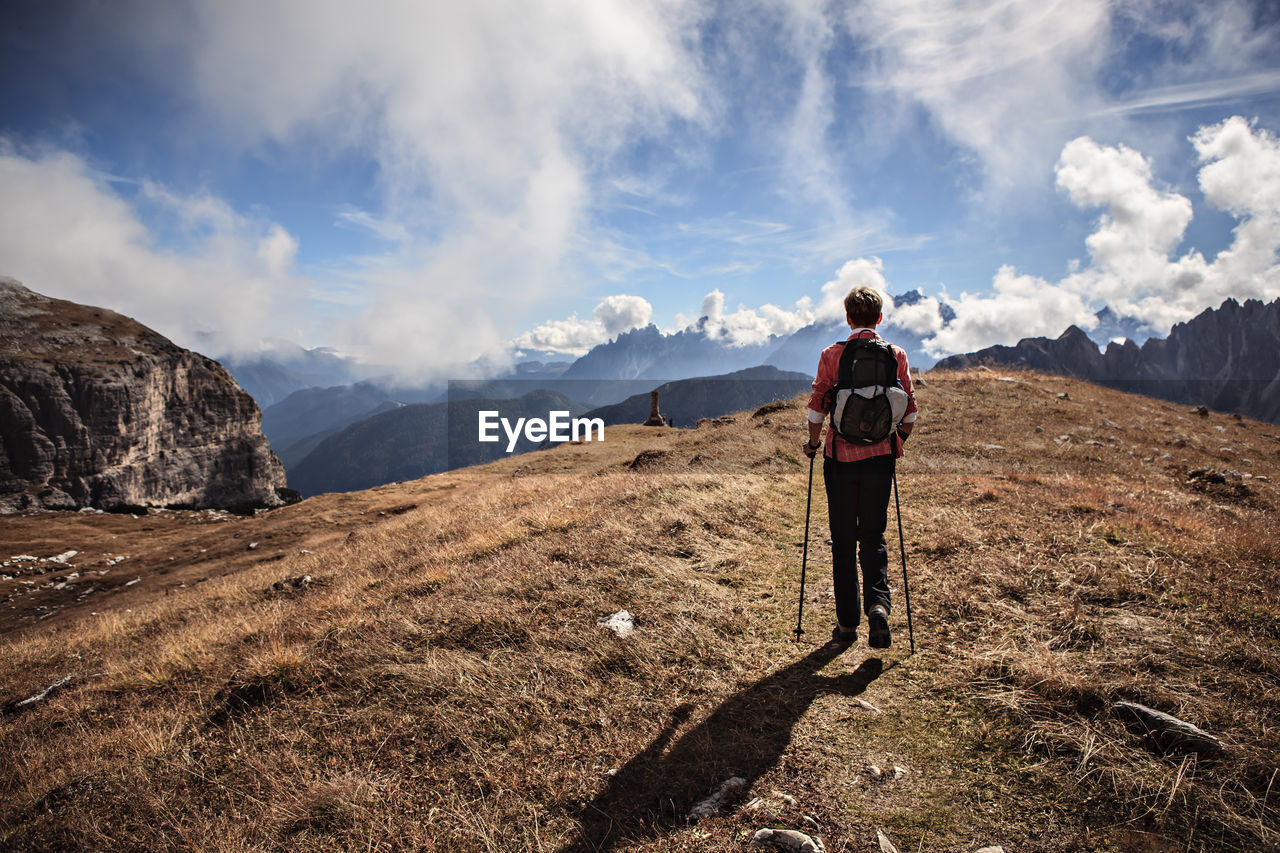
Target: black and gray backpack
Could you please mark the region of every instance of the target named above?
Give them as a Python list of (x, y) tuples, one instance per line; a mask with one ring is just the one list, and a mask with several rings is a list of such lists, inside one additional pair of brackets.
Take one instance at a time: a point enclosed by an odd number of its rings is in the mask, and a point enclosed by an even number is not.
[(844, 440), (856, 445), (870, 445), (884, 440), (892, 434), (903, 416), (907, 405), (907, 393), (902, 389), (898, 376), (898, 362), (890, 345), (883, 340), (871, 338), (857, 338), (841, 342), (845, 346), (840, 358), (836, 384), (832, 390), (831, 428)]

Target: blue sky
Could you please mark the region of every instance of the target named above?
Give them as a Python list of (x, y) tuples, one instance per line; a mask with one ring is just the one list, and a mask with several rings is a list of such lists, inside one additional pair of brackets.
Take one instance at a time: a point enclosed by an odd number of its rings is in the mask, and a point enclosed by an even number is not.
[[(1161, 332), (1225, 298), (1280, 297), (1280, 27), (1272, 4), (1125, 2), (690, 2), (590, 0), (521, 3), (160, 1), (5, 3), (0, 38), (11, 71), (0, 93), (0, 271), (44, 293), (115, 308), (207, 354), (255, 351), (272, 339), (333, 346), (368, 360), (426, 374), (514, 348), (575, 353), (641, 323), (674, 330), (708, 313), (726, 339), (747, 343), (834, 315), (848, 286), (869, 282), (894, 294), (920, 287), (934, 302), (886, 318), (929, 335), (936, 355), (1060, 331), (1109, 303)], [(938, 300), (958, 311), (952, 328), (937, 328)]]

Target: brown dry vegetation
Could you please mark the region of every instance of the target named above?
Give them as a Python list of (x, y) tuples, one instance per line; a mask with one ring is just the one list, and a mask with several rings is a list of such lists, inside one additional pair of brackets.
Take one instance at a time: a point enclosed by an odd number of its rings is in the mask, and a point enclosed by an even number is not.
[[(151, 555), (134, 566), (145, 582), (29, 627), (12, 625), (0, 648), (0, 701), (20, 700), (71, 674), (64, 689), (0, 716), (0, 846), (9, 849), (429, 850), (739, 850), (766, 820), (740, 804), (778, 790), (798, 798), (767, 825), (795, 827), (812, 815), (829, 850), (870, 850), (878, 826), (903, 850), (969, 851), (990, 843), (1021, 851), (1280, 850), (1280, 705), (1280, 538), (1277, 527), (1280, 428), (1139, 398), (1065, 379), (983, 372), (931, 374), (919, 393), (921, 424), (899, 469), (917, 652), (908, 656), (905, 608), (897, 598), (894, 648), (877, 659), (861, 643), (841, 653), (821, 644), (833, 619), (820, 472), (816, 475), (805, 644), (792, 644), (805, 503), (802, 406), (692, 431), (611, 426), (605, 443), (562, 447), (355, 495), (321, 497), (253, 519), (132, 531), (119, 519), (41, 515), (48, 548), (75, 525), (100, 525), (117, 553)], [(1197, 724), (1228, 742), (1231, 756), (1214, 761), (1161, 754), (1109, 713), (1114, 699), (1134, 699)], [(733, 774), (747, 778), (750, 792), (721, 816), (689, 824), (687, 808)], [(159, 594), (160, 535), (190, 572), (210, 578)], [(622, 607), (637, 615), (637, 632), (621, 641), (595, 622)], [(1189, 474), (1205, 466), (1255, 475), (1215, 484)], [(869, 765), (906, 767), (902, 779), (871, 780)], [(314, 584), (275, 590), (274, 581), (306, 574)], [(274, 549), (267, 560), (243, 544), (261, 538)]]

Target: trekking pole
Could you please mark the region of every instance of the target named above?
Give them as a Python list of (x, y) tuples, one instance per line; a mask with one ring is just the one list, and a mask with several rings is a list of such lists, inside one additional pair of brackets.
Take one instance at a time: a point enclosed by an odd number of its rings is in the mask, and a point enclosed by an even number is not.
[(801, 578), (797, 626), (794, 631), (795, 637), (795, 642), (799, 642), (803, 633), (802, 622), (804, 596), (805, 578), (807, 563), (807, 549), (809, 529), (812, 488), (812, 481), (814, 461), (815, 456), (811, 455), (809, 468), (804, 539), (802, 559), (802, 574)]
[(897, 512), (898, 528), (903, 574), (904, 590), (910, 639), (911, 655), (915, 652), (913, 627), (912, 622), (910, 597), (906, 566), (905, 551), (901, 513), (896, 476), (896, 465), (893, 478), (895, 506)]

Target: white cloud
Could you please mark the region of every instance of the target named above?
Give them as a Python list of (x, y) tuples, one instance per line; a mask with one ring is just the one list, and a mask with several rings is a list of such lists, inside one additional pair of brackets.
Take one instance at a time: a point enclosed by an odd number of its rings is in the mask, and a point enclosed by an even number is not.
[(703, 297), (699, 318), (693, 318), (678, 312), (675, 318), (676, 330), (697, 328), (698, 324), (712, 339), (720, 339), (728, 346), (745, 346), (766, 343), (772, 336), (785, 336), (814, 321), (811, 298), (805, 297), (798, 299), (791, 310), (771, 304), (765, 304), (753, 309), (740, 305), (736, 311), (725, 313), (725, 295), (717, 287)]
[[(1231, 297), (1269, 299), (1280, 296), (1280, 270), (1276, 253), (1280, 246), (1280, 140), (1264, 129), (1255, 129), (1241, 117), (1235, 117), (1201, 129), (1191, 138), (1202, 164), (1198, 180), (1208, 203), (1239, 218), (1232, 243), (1210, 262), (1195, 248), (1177, 259), (1170, 256), (1181, 241), (1192, 214), (1190, 202), (1180, 194), (1153, 189), (1149, 165), (1140, 154), (1121, 147), (1104, 148), (1087, 139), (1070, 142), (1060, 163), (1059, 180), (1077, 204), (1106, 206), (1098, 228), (1087, 240), (1092, 264), (1063, 280), (1062, 286), (1145, 322), (1155, 329), (1165, 329)], [(1081, 179), (1092, 180), (1094, 191), (1081, 191)]]
[(867, 258), (858, 258), (845, 262), (837, 272), (835, 278), (825, 283), (821, 289), (821, 296), (816, 315), (817, 319), (828, 322), (844, 319), (846, 314), (843, 300), (852, 289), (859, 286), (867, 286), (876, 289), (885, 301), (885, 311), (892, 309), (892, 300), (888, 292), (888, 284), (883, 273), (884, 265), (881, 259), (875, 256)]
[(1084, 136), (1066, 144), (1057, 167), (1057, 183), (1078, 207), (1105, 207), (1095, 231), (1085, 240), (1093, 263), (1087, 278), (1089, 295), (1121, 312), (1130, 314), (1144, 294), (1165, 289), (1168, 272), (1168, 256), (1178, 245), (1192, 217), (1192, 203), (1182, 195), (1153, 188), (1150, 164), (1140, 153), (1124, 146), (1105, 147)]
[(1025, 337), (1045, 336), (1056, 337), (1071, 324), (1088, 329), (1097, 324), (1094, 313), (1082, 296), (1037, 277), (1017, 274), (1013, 267), (1003, 266), (993, 278), (993, 292), (978, 294), (963, 293), (958, 300), (947, 300), (957, 317), (925, 342), (929, 353), (936, 355), (970, 351), (994, 344), (1012, 344)]
[(369, 212), (352, 206), (345, 206), (337, 211), (337, 224), (358, 228), (369, 232), (385, 241), (395, 243), (403, 243), (409, 240), (410, 234), (403, 224), (375, 216)]
[(0, 183), (7, 199), (0, 207), (0, 269), (32, 289), (50, 296), (109, 307), (140, 320), (180, 344), (213, 355), (256, 350), (262, 340), (285, 331), (302, 335), (299, 305), (305, 298), (305, 283), (291, 273), (297, 241), (276, 223), (239, 216), (223, 202), (209, 195), (183, 196), (151, 183), (139, 188), (138, 203), (163, 208), (166, 220), (176, 223), (181, 231), (173, 238), (184, 250), (161, 248), (134, 206), (81, 158), (63, 151), (25, 152), (0, 139)]
[(882, 90), (893, 100), (922, 105), (949, 137), (977, 154), (992, 186), (998, 189), (1041, 179), (1043, 165), (1060, 143), (1061, 119), (1078, 115), (1083, 105), (1095, 105), (1098, 99), (1095, 78), (1106, 56), (1110, 4), (1104, 0), (1052, 0), (1040, 3), (1020, 3), (1007, 0), (877, 0), (848, 7), (845, 25), (871, 57), (870, 70), (858, 82)]
[[(335, 219), (393, 244), (370, 256), (324, 259), (328, 281), (313, 284), (312, 295), (337, 294), (349, 307), (325, 340), (367, 360), (437, 371), (498, 349), (549, 296), (575, 292), (641, 258), (630, 246), (598, 255), (597, 204), (629, 176), (627, 151), (650, 144), (666, 152), (703, 141), (700, 131), (715, 121), (714, 96), (698, 57), (704, 7), (675, 0), (568, 0), (552, 3), (383, 3), (375, 11), (340, 0), (217, 0), (163, 4), (127, 0), (113, 7), (79, 11), (76, 32), (88, 30), (139, 65), (132, 69), (180, 93), (185, 123), (173, 137), (206, 139), (224, 155), (281, 156), (355, 176), (373, 163), (375, 183), (360, 194), (364, 208), (340, 207)], [(255, 266), (260, 294), (242, 304), (264, 311), (295, 302), (296, 285), (286, 282), (297, 247), (266, 225), (245, 244), (245, 223), (259, 224), (213, 197), (185, 192), (174, 209), (185, 265)], [(130, 305), (131, 268), (91, 277), (93, 288), (67, 285), (96, 303)], [(103, 212), (116, 227), (146, 230), (135, 205), (164, 206), (173, 190), (145, 185), (137, 197)], [(4, 186), (6, 204), (12, 211), (43, 204), (36, 184)], [(169, 227), (159, 223), (156, 234), (118, 234), (124, 244), (173, 246)], [(220, 318), (194, 296), (185, 311), (212, 324)], [(292, 334), (288, 311), (272, 316), (271, 332)], [(224, 335), (246, 340), (255, 326), (239, 322)], [(233, 254), (218, 260), (217, 244), (231, 234), (224, 248)], [(153, 313), (182, 313), (176, 303)]]
[(1026, 336), (1058, 336), (1070, 323), (1089, 330), (1095, 324), (1094, 311), (1106, 305), (1123, 316), (1135, 317), (1161, 333), (1228, 298), (1272, 300), (1280, 295), (1280, 139), (1237, 116), (1200, 129), (1191, 139), (1200, 160), (1199, 183), (1208, 203), (1239, 218), (1232, 243), (1210, 262), (1195, 249), (1173, 258), (1193, 215), (1191, 201), (1176, 192), (1154, 187), (1151, 163), (1140, 153), (1122, 145), (1103, 146), (1084, 136), (1065, 145), (1057, 167), (1057, 182), (1077, 206), (1105, 208), (1094, 232), (1086, 239), (1091, 262), (1053, 283), (1002, 267), (995, 277), (992, 293), (966, 294), (948, 302), (957, 318), (926, 341), (930, 352), (937, 355), (975, 350), (993, 344), (1011, 344)]
[(288, 273), (293, 267), (298, 247), (298, 241), (283, 228), (277, 224), (273, 224), (268, 232), (260, 241), (257, 253), (258, 259), (262, 261), (271, 277), (279, 277)]
[(896, 305), (886, 312), (885, 323), (886, 327), (903, 329), (923, 338), (938, 334), (943, 328), (943, 317), (941, 311), (941, 303), (933, 297), (924, 297), (913, 304), (907, 305), (902, 304)]
[(621, 294), (606, 297), (594, 310), (594, 319), (603, 327), (607, 337), (611, 338), (622, 332), (647, 325), (652, 315), (652, 307), (647, 300), (637, 296)]
[(575, 314), (564, 320), (549, 321), (517, 337), (512, 343), (517, 349), (552, 351), (581, 356), (595, 346), (607, 342), (623, 332), (647, 325), (652, 315), (652, 306), (643, 298), (631, 295), (619, 294), (606, 297), (595, 307), (592, 320), (582, 320)]
[(1205, 290), (1215, 299), (1230, 295), (1268, 299), (1280, 294), (1280, 264), (1276, 261), (1280, 246), (1280, 140), (1270, 131), (1254, 129), (1240, 117), (1234, 117), (1217, 125), (1201, 129), (1193, 139), (1198, 155), (1206, 164), (1199, 172), (1199, 184), (1209, 202), (1241, 219), (1231, 246), (1218, 254), (1204, 281)]

